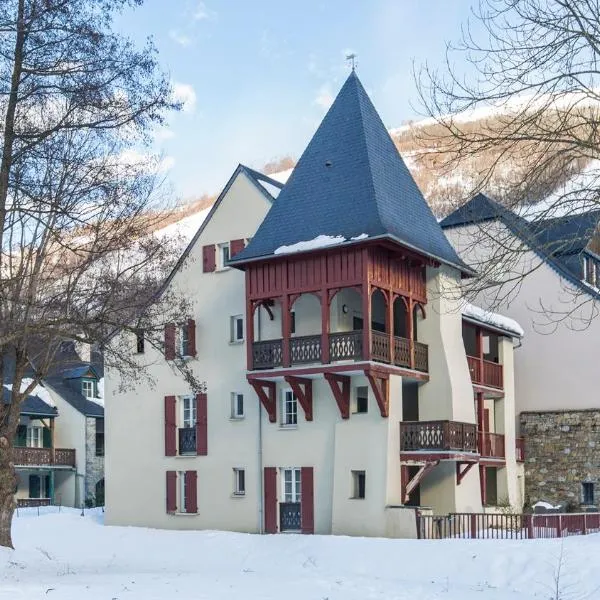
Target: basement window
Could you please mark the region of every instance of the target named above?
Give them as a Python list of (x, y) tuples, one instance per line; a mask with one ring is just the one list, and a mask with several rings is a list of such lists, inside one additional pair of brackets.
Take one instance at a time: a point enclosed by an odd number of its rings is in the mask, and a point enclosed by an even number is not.
[(365, 499), (366, 495), (366, 471), (355, 471), (351, 471), (352, 477), (352, 499)]

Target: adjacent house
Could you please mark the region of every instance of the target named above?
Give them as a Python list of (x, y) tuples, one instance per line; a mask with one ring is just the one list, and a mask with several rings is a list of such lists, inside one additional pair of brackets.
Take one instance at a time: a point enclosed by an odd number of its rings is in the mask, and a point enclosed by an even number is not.
[[(426, 507), (437, 513), (495, 510), (500, 503), (519, 509), (522, 502), (522, 469), (515, 436), (513, 348), (523, 334), (518, 324), (463, 303), (461, 296), (462, 279), (476, 275), (454, 251), (427, 205), (354, 71), (348, 78), (285, 186), (245, 167), (238, 167), (166, 283), (193, 302), (193, 311), (166, 327), (163, 353), (130, 337), (131, 351), (151, 373), (153, 381), (123, 382), (117, 369), (107, 369), (105, 402), (107, 410), (106, 523), (180, 529), (218, 529), (265, 533), (291, 532), (401, 537), (415, 536), (415, 506)], [(175, 368), (183, 360), (204, 385), (192, 390)]]
[[(477, 269), (487, 261), (500, 258), (503, 253), (501, 245), (519, 249), (498, 280), (498, 284), (479, 294), (477, 301), (484, 306), (496, 305), (502, 312), (518, 321), (524, 329), (526, 343), (515, 353), (515, 376), (516, 406), (521, 432), (525, 440), (525, 475), (527, 500), (530, 505), (542, 500), (553, 504), (566, 503), (575, 509), (597, 506), (600, 481), (600, 401), (597, 394), (593, 364), (600, 351), (600, 320), (596, 317), (600, 283), (600, 247), (598, 233), (600, 211), (589, 210), (528, 220), (503, 207), (484, 195), (480, 194), (440, 223), (463, 260)], [(527, 273), (518, 286), (506, 280), (516, 273)]]

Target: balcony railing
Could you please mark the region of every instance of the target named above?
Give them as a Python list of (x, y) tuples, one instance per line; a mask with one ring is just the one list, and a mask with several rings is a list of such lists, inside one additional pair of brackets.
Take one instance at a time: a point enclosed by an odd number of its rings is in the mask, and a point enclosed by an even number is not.
[(56, 449), (44, 448), (22, 447), (13, 447), (13, 461), (16, 466), (60, 466), (75, 467), (75, 449)]
[(50, 506), (51, 502), (51, 498), (21, 498), (17, 500), (17, 506), (20, 508), (34, 508), (41, 507)]
[(290, 339), (290, 359), (292, 364), (303, 364), (308, 363), (321, 362), (321, 335), (312, 335), (310, 336), (303, 336), (295, 337)]
[(516, 460), (519, 462), (524, 462), (525, 460), (525, 442), (524, 438), (516, 438)]
[(477, 452), (477, 433), (475, 424), (451, 421), (420, 421), (418, 422), (400, 422), (400, 439), (401, 451), (405, 452), (424, 451), (448, 451)]
[(502, 365), (491, 361), (484, 360), (471, 356), (467, 356), (468, 364), (472, 382), (478, 384), (501, 389), (503, 388), (503, 369)]
[(505, 457), (505, 436), (501, 434), (497, 434), (488, 432), (479, 432), (479, 452), (482, 457), (504, 459)]
[(283, 340), (278, 339), (276, 340), (270, 340), (254, 342), (253, 345), (253, 363), (254, 369), (272, 368), (282, 366), (282, 346)]
[(330, 361), (355, 360), (361, 360), (363, 355), (362, 348), (362, 331), (352, 331), (341, 333), (331, 333), (329, 337), (330, 353)]
[(179, 455), (193, 455), (197, 454), (196, 431), (196, 427), (190, 427), (186, 428), (178, 428)]

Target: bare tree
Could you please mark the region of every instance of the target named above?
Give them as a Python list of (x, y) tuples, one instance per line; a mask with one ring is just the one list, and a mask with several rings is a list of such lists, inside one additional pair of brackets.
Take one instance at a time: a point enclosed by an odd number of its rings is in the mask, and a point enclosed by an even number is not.
[[(449, 172), (485, 154), (487, 161), (478, 163), (479, 171), (459, 202), (464, 202), (481, 191), (500, 199), (510, 211), (511, 227), (489, 227), (487, 223), (472, 235), (468, 252), (481, 276), (469, 285), (474, 295), (487, 290), (489, 303), (499, 305), (518, 292), (524, 278), (540, 267), (540, 260), (528, 260), (533, 240), (541, 253), (552, 256), (574, 241), (567, 239), (544, 244), (538, 235), (543, 221), (577, 211), (600, 210), (600, 3), (596, 0), (480, 0), (471, 20), (464, 26), (461, 42), (448, 46), (446, 65), (435, 70), (426, 65), (417, 74), (420, 95), (427, 112), (438, 124), (428, 130), (426, 145), (434, 146)], [(597, 314), (588, 295), (566, 288), (574, 296), (560, 307), (539, 307), (552, 318), (562, 318), (567, 314), (587, 322)], [(474, 128), (468, 115), (477, 115), (480, 125)], [(513, 211), (523, 215), (525, 209), (527, 219), (513, 218)], [(590, 234), (591, 244), (597, 246), (599, 237)], [(504, 189), (498, 189), (498, 181), (503, 181)], [(523, 209), (545, 197), (545, 201)]]
[(166, 111), (175, 107), (167, 77), (158, 68), (155, 50), (150, 43), (139, 50), (111, 29), (116, 12), (140, 4), (142, 0), (4, 0), (0, 5), (0, 130), (2, 146), (0, 165), (0, 389), (9, 379), (13, 385), (9, 403), (0, 401), (0, 546), (12, 546), (11, 528), (16, 480), (11, 450), (19, 420), (20, 404), (49, 371), (62, 341), (70, 340), (97, 345), (104, 350), (104, 360), (109, 364), (119, 364), (123, 376), (137, 377), (142, 366), (133, 355), (133, 343), (104, 344), (117, 331), (143, 329), (148, 343), (162, 347), (164, 325), (186, 316), (187, 302), (164, 291), (160, 305), (154, 301), (167, 272), (172, 268), (178, 248), (151, 234), (170, 206), (161, 185), (160, 160), (148, 154), (149, 129), (162, 123)]

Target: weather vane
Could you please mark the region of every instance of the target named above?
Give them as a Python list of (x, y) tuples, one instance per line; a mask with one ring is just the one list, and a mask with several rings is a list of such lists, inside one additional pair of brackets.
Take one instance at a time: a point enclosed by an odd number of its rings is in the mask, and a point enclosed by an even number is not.
[(355, 53), (351, 53), (346, 55), (346, 60), (351, 64), (351, 68), (353, 72), (355, 71), (356, 67), (356, 62), (357, 56)]

